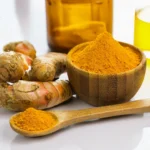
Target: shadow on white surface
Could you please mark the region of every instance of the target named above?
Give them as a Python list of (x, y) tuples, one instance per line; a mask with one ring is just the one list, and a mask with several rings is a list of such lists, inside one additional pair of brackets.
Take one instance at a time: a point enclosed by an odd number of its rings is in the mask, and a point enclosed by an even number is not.
[(21, 32), (23, 36), (23, 37), (25, 40), (29, 38), (28, 37), (30, 36), (30, 25), (31, 23), (30, 18), (31, 20), (30, 13), (30, 0), (24, 0), (26, 1), (22, 0), (15, 0), (15, 10), (17, 19), (20, 26)]
[(141, 149), (146, 150), (150, 150), (150, 141), (149, 143), (150, 135), (150, 127), (146, 127), (148, 128), (144, 128), (143, 131), (142, 138), (140, 142), (136, 148), (133, 150), (143, 150)]
[(3, 108), (0, 108), (0, 119), (2, 119), (6, 120), (4, 119), (8, 120), (8, 116), (9, 117), (14, 114), (16, 113)]
[(32, 43), (35, 47), (37, 51), (37, 55), (41, 55), (46, 53), (50, 50), (48, 50), (46, 28), (46, 18), (45, 5), (45, 1), (37, 0), (18, 0), (14, 0), (15, 4), (15, 9), (16, 17), (18, 21), (20, 28), (22, 36), (23, 34), (23, 39), (28, 41)]

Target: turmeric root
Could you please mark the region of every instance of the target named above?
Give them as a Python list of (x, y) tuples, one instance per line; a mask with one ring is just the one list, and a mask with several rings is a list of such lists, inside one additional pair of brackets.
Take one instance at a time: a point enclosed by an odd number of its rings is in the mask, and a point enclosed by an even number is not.
[(6, 52), (12, 51), (21, 53), (30, 57), (33, 59), (36, 57), (36, 51), (33, 45), (30, 43), (26, 41), (20, 41), (18, 42), (13, 42), (9, 43), (3, 47), (3, 50)]
[(27, 75), (22, 79), (25, 79), (33, 81), (52, 81), (53, 79), (58, 77), (61, 73), (65, 72), (66, 68), (66, 54), (50, 52), (50, 53), (47, 54), (43, 56), (35, 58), (33, 61), (33, 63), (31, 69), (28, 74), (29, 75), (25, 74)]
[(59, 80), (52, 82), (38, 82), (24, 81), (20, 80), (12, 85), (10, 85), (7, 83), (0, 83), (0, 93), (1, 97), (0, 99), (2, 106), (10, 110), (17, 111), (23, 111), (28, 108), (31, 107), (33, 107), (37, 109), (46, 109), (52, 107), (61, 103), (68, 100), (68, 99), (72, 97), (72, 92), (69, 84), (67, 81)]
[(29, 57), (25, 55), (19, 53), (11, 52), (5, 52), (1, 54), (0, 55), (0, 82), (13, 82), (17, 81), (22, 78), (22, 77), (27, 69), (28, 69), (29, 65), (31, 65), (32, 61), (33, 60)]

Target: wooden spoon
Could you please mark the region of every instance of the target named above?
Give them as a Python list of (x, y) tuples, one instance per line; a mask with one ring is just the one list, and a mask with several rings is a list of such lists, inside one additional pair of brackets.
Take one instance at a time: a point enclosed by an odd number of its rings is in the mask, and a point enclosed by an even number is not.
[(35, 137), (42, 136), (50, 134), (70, 125), (82, 122), (89, 120), (104, 118), (108, 118), (109, 117), (126, 115), (133, 114), (138, 114), (148, 112), (150, 112), (150, 99), (146, 99), (148, 100), (139, 100), (131, 102), (129, 102), (121, 104), (114, 105), (101, 107), (85, 109), (81, 110), (62, 111), (49, 111), (54, 114), (54, 118), (55, 116), (58, 120), (58, 123), (52, 128), (48, 128), (47, 130), (37, 131), (26, 131), (19, 128), (13, 123), (13, 117), (17, 115), (19, 114), (17, 114), (15, 115), (10, 118), (10, 124), (13, 130), (22, 135), (30, 137)]

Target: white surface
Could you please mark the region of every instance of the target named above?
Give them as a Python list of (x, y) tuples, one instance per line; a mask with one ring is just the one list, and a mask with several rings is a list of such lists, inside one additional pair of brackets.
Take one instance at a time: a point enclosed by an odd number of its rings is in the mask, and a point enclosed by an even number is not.
[[(142, 115), (130, 116), (108, 119), (104, 119), (99, 121), (84, 123), (77, 125), (69, 127), (49, 136), (44, 137), (40, 138), (27, 138), (17, 134), (13, 131), (11, 129), (9, 125), (9, 118), (13, 113), (3, 109), (0, 109), (0, 150), (28, 150), (32, 149), (41, 150), (41, 149), (48, 150), (150, 150), (150, 145), (149, 141), (150, 137), (150, 113)], [(38, 51), (38, 55), (42, 54), (47, 52), (46, 32), (45, 19), (45, 11), (44, 0), (0, 0), (0, 50), (4, 44), (11, 41), (25, 39), (33, 43)], [(139, 5), (141, 1), (137, 0), (115, 0), (114, 10), (115, 8), (114, 17), (114, 37), (119, 40), (127, 42), (132, 43), (133, 39), (133, 21), (135, 4)], [(144, 82), (142, 87), (133, 99), (150, 98), (150, 93), (149, 91), (150, 87), (149, 80), (150, 76), (148, 74), (150, 74), (148, 69), (147, 75)], [(73, 100), (61, 106), (54, 108), (57, 109), (77, 109), (91, 107), (80, 100), (73, 99)]]

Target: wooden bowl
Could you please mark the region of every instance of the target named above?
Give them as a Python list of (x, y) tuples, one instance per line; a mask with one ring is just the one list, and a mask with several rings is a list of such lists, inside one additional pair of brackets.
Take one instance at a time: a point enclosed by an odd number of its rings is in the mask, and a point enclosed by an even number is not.
[(142, 83), (145, 75), (146, 65), (146, 59), (144, 54), (137, 48), (129, 44), (121, 42), (119, 43), (123, 46), (130, 47), (141, 55), (141, 61), (139, 65), (135, 68), (129, 71), (123, 73), (112, 75), (101, 75), (87, 72), (79, 68), (72, 63), (71, 57), (75, 52), (84, 48), (90, 43), (88, 42), (76, 46), (68, 53), (67, 60), (67, 71), (70, 82), (71, 85), (74, 91), (79, 97), (81, 99), (90, 104), (94, 106), (99, 106), (108, 105), (126, 102), (130, 100), (137, 92), (141, 86)]

